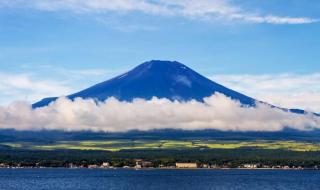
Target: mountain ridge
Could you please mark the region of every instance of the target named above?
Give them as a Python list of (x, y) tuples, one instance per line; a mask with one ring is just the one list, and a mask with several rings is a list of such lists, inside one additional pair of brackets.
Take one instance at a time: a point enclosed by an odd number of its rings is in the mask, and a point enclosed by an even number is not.
[[(255, 99), (226, 87), (211, 80), (203, 76), (180, 62), (174, 61), (151, 60), (143, 63), (135, 67), (129, 71), (80, 91), (66, 96), (68, 98), (72, 100), (78, 97), (85, 99), (93, 99), (97, 101), (103, 101), (110, 97), (114, 97), (121, 101), (126, 101), (130, 102), (136, 98), (140, 98), (148, 100), (152, 99), (153, 97), (164, 98), (174, 101), (174, 100), (183, 101), (195, 100), (203, 102), (203, 98), (210, 96), (215, 93), (220, 93), (234, 100), (238, 101), (245, 106), (255, 106), (257, 102), (268, 104), (272, 107), (280, 109), (284, 111), (300, 114), (310, 113), (300, 109), (290, 109), (278, 107)], [(32, 104), (32, 108), (38, 108), (46, 106), (55, 101), (59, 97), (48, 97), (50, 98), (45, 98), (38, 102)], [(317, 116), (320, 116), (320, 113), (312, 113)]]
[[(256, 100), (250, 97), (240, 93), (214, 82), (191, 69), (185, 65), (176, 61), (170, 61), (150, 60), (152, 61), (145, 62), (137, 66), (131, 70), (125, 73), (75, 93), (65, 96), (72, 100), (78, 97), (85, 99), (92, 98), (99, 101), (103, 101), (110, 97), (114, 97), (122, 101), (131, 101), (135, 98), (142, 98), (148, 100), (155, 96), (159, 98), (166, 98), (172, 100), (185, 101), (192, 100), (203, 101), (203, 97), (207, 97), (217, 92), (224, 94), (232, 99), (240, 101), (244, 105), (252, 106), (255, 105)], [(38, 102), (32, 105), (35, 108), (46, 106), (57, 99), (59, 97), (52, 97), (48, 98), (45, 98)]]

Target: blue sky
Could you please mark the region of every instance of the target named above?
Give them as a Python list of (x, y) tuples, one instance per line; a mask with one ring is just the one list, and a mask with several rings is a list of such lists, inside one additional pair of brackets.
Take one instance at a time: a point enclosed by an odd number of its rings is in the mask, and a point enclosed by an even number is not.
[(0, 104), (5, 105), (16, 100), (25, 100), (32, 102), (42, 97), (68, 94), (121, 73), (141, 63), (152, 59), (175, 60), (182, 62), (202, 74), (228, 86), (259, 99), (290, 107), (301, 107), (320, 112), (320, 88), (318, 84), (320, 69), (320, 2), (316, 0), (303, 1), (299, 0), (183, 0), (90, 0), (58, 0), (54, 1), (44, 0), (0, 0), (0, 81)]

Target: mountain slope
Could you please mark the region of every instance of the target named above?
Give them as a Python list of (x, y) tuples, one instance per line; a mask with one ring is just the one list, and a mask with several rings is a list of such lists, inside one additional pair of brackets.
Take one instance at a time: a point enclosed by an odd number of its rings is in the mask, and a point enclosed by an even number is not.
[[(153, 61), (146, 62), (136, 67), (132, 70), (126, 73), (73, 94), (66, 96), (73, 100), (74, 98), (79, 97), (86, 99), (91, 98), (101, 101), (103, 101), (109, 97), (115, 97), (122, 101), (131, 101), (135, 98), (151, 99), (152, 97), (165, 98), (172, 100), (178, 100), (185, 101), (193, 99), (200, 101), (202, 101), (204, 97), (208, 97), (217, 92), (221, 93), (233, 99), (241, 102), (242, 104), (251, 106), (255, 105), (256, 100), (247, 96), (232, 90), (214, 82), (208, 79), (182, 64), (178, 62), (164, 61), (153, 60)], [(46, 106), (57, 99), (57, 97), (53, 97), (51, 98), (46, 98), (32, 105), (35, 108)]]

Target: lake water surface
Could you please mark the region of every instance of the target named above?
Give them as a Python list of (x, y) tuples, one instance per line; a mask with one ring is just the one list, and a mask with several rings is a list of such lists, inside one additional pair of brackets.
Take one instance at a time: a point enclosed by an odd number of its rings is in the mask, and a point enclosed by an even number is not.
[(320, 189), (320, 171), (302, 170), (298, 171), (292, 170), (162, 170), (158, 169), (150, 170), (103, 169), (0, 169), (0, 189), (3, 190), (132, 190), (189, 190), (197, 189), (202, 190), (240, 190), (263, 189), (292, 190), (299, 189), (316, 190)]

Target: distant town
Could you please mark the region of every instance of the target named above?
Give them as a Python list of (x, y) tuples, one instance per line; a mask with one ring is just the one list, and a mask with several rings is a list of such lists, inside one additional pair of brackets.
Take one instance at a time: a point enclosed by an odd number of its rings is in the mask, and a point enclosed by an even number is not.
[[(300, 166), (275, 165), (267, 165), (256, 163), (252, 164), (252, 163), (237, 165), (239, 166), (231, 166), (227, 164), (222, 165), (218, 165), (214, 164), (214, 165), (203, 163), (187, 162), (189, 163), (178, 162), (169, 165), (165, 165), (161, 164), (157, 165), (155, 163), (141, 159), (135, 159), (135, 165), (115, 166), (108, 162), (104, 162), (100, 164), (79, 164), (69, 163), (62, 167), (66, 168), (77, 169), (75, 168), (104, 169), (115, 169), (119, 168), (130, 169), (292, 169), (296, 170), (311, 169), (316, 170), (320, 169), (320, 166), (308, 167), (308, 168)], [(24, 164), (22, 163), (16, 164), (0, 163), (0, 168), (56, 168), (53, 166), (48, 167), (40, 163), (30, 164)]]

